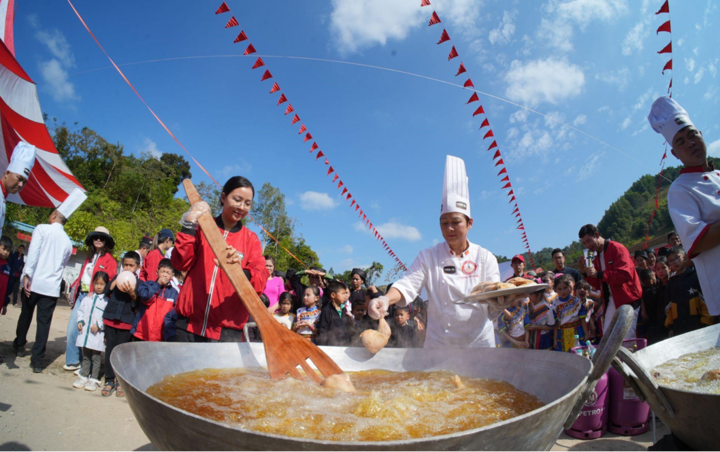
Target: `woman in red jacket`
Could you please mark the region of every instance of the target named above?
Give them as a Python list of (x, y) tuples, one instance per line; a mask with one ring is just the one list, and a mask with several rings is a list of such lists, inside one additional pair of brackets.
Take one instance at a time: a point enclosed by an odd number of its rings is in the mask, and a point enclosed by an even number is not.
[(151, 249), (143, 261), (139, 276), (142, 281), (155, 281), (157, 278), (158, 266), (161, 260), (165, 258), (165, 255), (169, 249), (173, 247), (174, 241), (174, 236), (171, 230), (167, 229), (161, 229), (159, 233), (153, 238), (153, 244)]
[(66, 363), (63, 368), (69, 371), (79, 370), (81, 358), (81, 349), (75, 345), (79, 332), (77, 326), (77, 314), (78, 300), (82, 300), (89, 291), (96, 271), (104, 271), (111, 279), (117, 274), (117, 263), (112, 254), (115, 244), (114, 240), (107, 229), (101, 226), (87, 236), (85, 243), (88, 249), (87, 256), (77, 279), (71, 286), (69, 302), (73, 308), (68, 324), (67, 330)]
[[(183, 216), (180, 222), (183, 228), (177, 235), (177, 240), (171, 256), (172, 265), (176, 270), (187, 272), (176, 306), (177, 317), (177, 342), (208, 342), (212, 341), (241, 342), (243, 327), (248, 320), (249, 314), (224, 272), (218, 267), (216, 259), (204, 235), (197, 230), (198, 217), (211, 210), (206, 202), (197, 202)], [(240, 265), (258, 295), (263, 292), (268, 276), (260, 242), (256, 234), (244, 227), (241, 221), (249, 212), (254, 196), (254, 189), (250, 181), (243, 177), (237, 176), (228, 180), (223, 188), (220, 200), (222, 207), (222, 213), (214, 220), (228, 245), (227, 263)]]

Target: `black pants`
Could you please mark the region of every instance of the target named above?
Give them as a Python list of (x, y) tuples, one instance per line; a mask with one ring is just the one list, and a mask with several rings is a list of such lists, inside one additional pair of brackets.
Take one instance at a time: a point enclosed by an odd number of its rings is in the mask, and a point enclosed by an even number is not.
[(131, 337), (130, 330), (124, 330), (105, 325), (105, 342), (106, 346), (105, 353), (105, 383), (114, 382), (115, 378), (115, 374), (110, 361), (113, 349), (119, 345), (129, 342)]
[(16, 306), (19, 296), (19, 292), (21, 284), (20, 283), (20, 277), (16, 277), (18, 278), (15, 278), (13, 283), (12, 298), (12, 304)]
[(35, 342), (32, 348), (31, 367), (40, 367), (45, 356), (46, 348), (53, 315), (57, 302), (57, 297), (50, 297), (45, 295), (32, 292), (28, 298), (23, 291), (21, 313), (17, 323), (16, 336), (14, 343), (17, 346), (24, 346), (27, 342), (27, 336), (35, 309), (37, 306), (36, 329), (36, 333)]
[(226, 328), (221, 329), (221, 335), (219, 340), (212, 339), (194, 334), (180, 328), (177, 328), (175, 342), (191, 342), (198, 343), (221, 342), (244, 342), (243, 332), (241, 330), (237, 330)]

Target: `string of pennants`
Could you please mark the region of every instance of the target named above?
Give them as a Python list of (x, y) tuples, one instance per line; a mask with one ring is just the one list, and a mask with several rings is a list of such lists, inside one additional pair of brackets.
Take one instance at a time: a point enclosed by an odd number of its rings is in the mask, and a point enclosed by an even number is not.
[[(474, 92), (466, 103), (468, 105), (476, 102), (480, 104), (473, 112), (473, 117), (480, 115), (483, 120), (478, 130), (487, 129), (483, 137), (484, 140), (491, 141), (487, 150), (489, 152), (494, 151), (492, 158), (495, 167), (500, 169), (496, 177), (501, 177), (502, 190), (507, 190), (506, 195), (509, 199), (508, 203), (511, 204), (513, 209), (511, 214), (516, 220), (516, 229), (521, 232), (521, 240), (526, 250), (533, 268), (535, 265), (520, 209), (518, 203), (504, 160), (488, 118), (483, 106), (480, 102), (477, 92)], [(452, 46), (448, 56), (448, 61), (461, 57), (460, 56), (446, 28), (444, 28), (437, 44), (439, 45), (449, 41)], [(432, 26), (442, 23), (441, 19), (435, 10), (433, 10), (428, 26)], [(457, 71), (455, 77), (467, 72), (463, 62), (460, 58), (460, 63)], [(463, 85), (464, 88), (475, 88), (471, 78), (467, 78)], [(421, 0), (421, 7), (431, 6), (430, 0)]]
[[(656, 33), (658, 36), (660, 32), (665, 32), (670, 34), (670, 42), (657, 53), (661, 55), (664, 54), (669, 54), (670, 58), (665, 64), (661, 73), (664, 75), (666, 70), (673, 70), (672, 45), (672, 36), (670, 15), (669, 0), (665, 0), (662, 6), (654, 15), (668, 14), (668, 20), (660, 25)], [(647, 249), (651, 226), (653, 220), (659, 207), (659, 198), (663, 175), (664, 168), (667, 156), (668, 145), (665, 142), (665, 150), (660, 162), (660, 172), (657, 179), (655, 206), (647, 222), (647, 226), (646, 237), (643, 245), (643, 249)], [(672, 98), (673, 79), (672, 72), (667, 92)]]
[[(349, 208), (354, 209), (358, 216), (389, 256), (394, 259), (400, 269), (407, 271), (407, 267), (396, 254), (379, 231), (375, 228), (368, 215), (361, 207), (339, 175), (306, 126), (271, 72), (262, 58), (258, 57), (253, 65), (252, 70), (263, 68), (264, 70), (260, 80), (262, 82), (272, 79), (273, 83), (269, 94), (280, 93), (276, 106), (285, 106), (284, 115), (287, 116), (292, 114), (291, 125), (300, 124), (298, 134), (302, 137), (303, 143), (311, 143), (309, 154), (315, 154), (315, 161), (324, 158), (323, 162), (327, 167), (326, 177), (333, 176), (331, 182), (336, 187), (344, 201), (349, 202)], [(231, 17), (225, 25), (226, 29), (239, 26), (239, 23), (224, 1), (221, 6), (215, 11), (215, 15), (231, 12)], [(238, 43), (250, 40), (245, 31), (241, 30), (233, 42)], [(251, 42), (242, 55), (250, 55), (258, 52)]]

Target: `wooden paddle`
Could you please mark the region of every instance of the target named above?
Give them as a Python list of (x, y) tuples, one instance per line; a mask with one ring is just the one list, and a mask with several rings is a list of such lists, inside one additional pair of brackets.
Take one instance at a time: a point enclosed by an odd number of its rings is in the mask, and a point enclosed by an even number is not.
[[(310, 341), (284, 327), (269, 313), (245, 275), (240, 265), (227, 264), (227, 245), (210, 212), (206, 212), (198, 220), (200, 228), (217, 259), (243, 303), (258, 326), (263, 340), (268, 368), (271, 378), (276, 379), (284, 377), (288, 374), (297, 379), (302, 379), (298, 366), (315, 382), (319, 383), (323, 380), (311, 367), (306, 360), (310, 360), (325, 377), (343, 373), (337, 364), (327, 355)], [(191, 205), (203, 201), (190, 179), (184, 179), (183, 185)]]

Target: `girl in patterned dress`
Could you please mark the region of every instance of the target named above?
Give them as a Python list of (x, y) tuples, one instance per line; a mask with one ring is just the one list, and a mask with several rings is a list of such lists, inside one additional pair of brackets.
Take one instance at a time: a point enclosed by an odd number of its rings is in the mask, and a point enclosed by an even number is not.
[(573, 295), (574, 280), (568, 275), (563, 275), (555, 278), (555, 289), (558, 294), (555, 315), (556, 319), (555, 328), (555, 337), (554, 346), (555, 350), (566, 352), (575, 346), (575, 341), (574, 336), (578, 334), (581, 344), (587, 335), (585, 321), (586, 313), (586, 309), (582, 301)]

